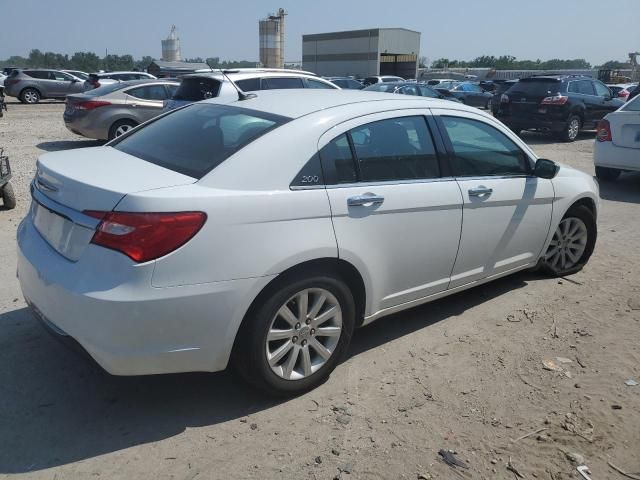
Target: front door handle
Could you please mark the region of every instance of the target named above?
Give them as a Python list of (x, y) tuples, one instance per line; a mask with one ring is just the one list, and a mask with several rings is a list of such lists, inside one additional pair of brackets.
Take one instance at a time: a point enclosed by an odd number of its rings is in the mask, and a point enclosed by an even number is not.
[(485, 195), (490, 195), (493, 191), (493, 189), (482, 186), (476, 188), (470, 189), (468, 191), (469, 196), (477, 197)]
[(364, 193), (366, 194), (350, 197), (347, 200), (348, 206), (355, 206), (378, 205), (384, 203), (384, 197), (376, 195), (372, 193)]

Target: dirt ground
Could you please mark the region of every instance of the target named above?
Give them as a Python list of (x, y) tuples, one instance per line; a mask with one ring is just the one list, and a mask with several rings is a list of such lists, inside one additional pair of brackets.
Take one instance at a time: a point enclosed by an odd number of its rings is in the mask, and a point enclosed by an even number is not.
[[(578, 274), (557, 281), (532, 273), (521, 273), (382, 320), (356, 332), (349, 356), (323, 386), (301, 397), (283, 401), (264, 399), (229, 372), (130, 378), (111, 377), (47, 336), (25, 307), (15, 275), (15, 231), (29, 204), (28, 188), (37, 156), (48, 151), (96, 145), (65, 130), (62, 120), (63, 104), (54, 102), (31, 106), (10, 104), (8, 114), (0, 122), (0, 144), (11, 158), (19, 204), (15, 211), (0, 211), (0, 477), (43, 479), (96, 478), (121, 479), (401, 479), (560, 479), (581, 478), (566, 454), (580, 454), (596, 479), (624, 479), (608, 462), (628, 472), (640, 472), (640, 386), (626, 386), (625, 381), (640, 378), (640, 175), (624, 174), (617, 183), (601, 185), (602, 204), (597, 247), (589, 265)], [(593, 173), (592, 156), (593, 134), (585, 134), (574, 144), (559, 144), (542, 135), (524, 134), (538, 154)], [(439, 460), (439, 449), (451, 450), (470, 467), (454, 469)], [(553, 359), (562, 371), (544, 370), (543, 360)]]

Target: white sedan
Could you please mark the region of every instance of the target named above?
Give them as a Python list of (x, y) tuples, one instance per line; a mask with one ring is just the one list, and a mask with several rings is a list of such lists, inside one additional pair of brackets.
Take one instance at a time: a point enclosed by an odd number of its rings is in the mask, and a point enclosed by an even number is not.
[(586, 264), (595, 246), (598, 188), (591, 176), (537, 157), (532, 150), (500, 122), (474, 108), (435, 99), (368, 92), (316, 90), (261, 91), (255, 97), (224, 106), (211, 100), (193, 104), (148, 122), (104, 146), (41, 155), (32, 187), (32, 207), (18, 229), (18, 274), (24, 296), (42, 323), (61, 336), (77, 341), (108, 373), (123, 375), (223, 370), (231, 359), (248, 381), (273, 394), (294, 394), (315, 387), (327, 377), (347, 351), (354, 327), (536, 265), (553, 275), (574, 274)]
[(594, 160), (596, 175), (601, 181), (613, 181), (624, 171), (640, 171), (640, 96), (637, 96), (616, 111), (608, 114), (599, 123), (597, 127), (597, 134), (594, 149)]

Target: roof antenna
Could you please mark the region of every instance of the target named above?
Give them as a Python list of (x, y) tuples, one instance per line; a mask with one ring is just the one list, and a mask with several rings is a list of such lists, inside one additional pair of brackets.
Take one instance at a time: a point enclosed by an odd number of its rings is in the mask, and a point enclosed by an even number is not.
[[(236, 70), (231, 70), (215, 69), (220, 71), (222, 75), (226, 78), (238, 93), (238, 101), (242, 101), (258, 97), (253, 93), (245, 93), (228, 77), (227, 72), (236, 72)], [(207, 64), (212, 71), (214, 71), (214, 68), (210, 66), (207, 60)]]

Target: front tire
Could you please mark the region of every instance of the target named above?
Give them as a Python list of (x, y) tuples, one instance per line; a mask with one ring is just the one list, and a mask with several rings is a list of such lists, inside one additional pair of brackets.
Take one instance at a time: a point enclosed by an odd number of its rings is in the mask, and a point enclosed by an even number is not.
[(541, 269), (553, 276), (560, 277), (576, 273), (581, 270), (588, 261), (594, 249), (597, 235), (597, 227), (594, 215), (587, 207), (580, 205), (571, 208), (565, 215), (559, 224), (547, 249), (541, 261)]
[(621, 173), (622, 172), (618, 169), (596, 166), (595, 169), (596, 176), (599, 180), (604, 182), (609, 181), (614, 181), (618, 178)]
[(254, 386), (272, 395), (281, 396), (297, 395), (316, 387), (325, 381), (340, 361), (348, 348), (355, 324), (355, 307), (352, 292), (340, 277), (319, 273), (311, 276), (297, 276), (289, 278), (268, 292), (258, 305), (251, 309), (238, 333), (232, 361), (244, 379)]
[(41, 96), (37, 89), (29, 88), (25, 88), (20, 94), (19, 98), (22, 103), (31, 104), (35, 104), (39, 103)]

